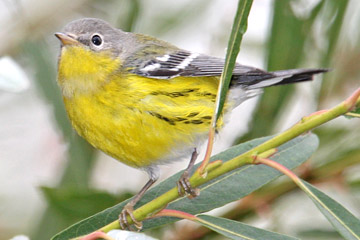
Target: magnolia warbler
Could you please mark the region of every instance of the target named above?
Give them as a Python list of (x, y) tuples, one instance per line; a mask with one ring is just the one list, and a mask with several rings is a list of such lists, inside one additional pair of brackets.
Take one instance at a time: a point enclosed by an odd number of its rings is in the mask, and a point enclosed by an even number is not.
[[(159, 165), (186, 157), (193, 153), (192, 161), (196, 156), (196, 147), (202, 144), (206, 139), (214, 109), (214, 105), (220, 76), (224, 65), (224, 59), (184, 50), (164, 41), (145, 35), (127, 32), (114, 28), (101, 19), (85, 18), (68, 23), (61, 33), (54, 34), (61, 40), (61, 52), (58, 64), (58, 83), (62, 91), (63, 98), (68, 115), (75, 130), (93, 146), (127, 165), (145, 170), (149, 176), (149, 180), (139, 193), (127, 205), (120, 216), (121, 227), (127, 227), (127, 214), (132, 217), (133, 208), (145, 192), (159, 177)], [(314, 74), (325, 72), (325, 69), (298, 69), (268, 72), (257, 68), (236, 64), (224, 112), (229, 112), (245, 100), (260, 93), (262, 88), (272, 86), (311, 80)], [(193, 195), (197, 194), (184, 185), (184, 189)], [(217, 128), (223, 125), (221, 118)]]

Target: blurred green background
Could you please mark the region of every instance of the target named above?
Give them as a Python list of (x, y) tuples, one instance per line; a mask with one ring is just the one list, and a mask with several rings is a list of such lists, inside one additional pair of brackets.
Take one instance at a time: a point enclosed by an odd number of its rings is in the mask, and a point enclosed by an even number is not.
[[(57, 1), (24, 0), (20, 1), (2, 0), (0, 4), (0, 119), (0, 239), (8, 239), (14, 235), (25, 234), (36, 240), (46, 239), (73, 223), (103, 209), (113, 205), (137, 192), (148, 177), (143, 173), (125, 166), (96, 151), (74, 133), (67, 118), (56, 82), (56, 63), (60, 44), (53, 34), (70, 21), (83, 17), (96, 17), (101, 18), (124, 30), (148, 34), (166, 40), (183, 48), (216, 56), (224, 57), (231, 26), (238, 1), (203, 0), (191, 1), (141, 0), (99, 1), (72, 0)], [(357, 25), (360, 21), (360, 2), (355, 0), (275, 0), (260, 0), (254, 2), (238, 60), (242, 63), (270, 70), (313, 67), (332, 68), (331, 72), (309, 83), (267, 89), (261, 97), (249, 100), (233, 112), (228, 124), (217, 138), (215, 152), (220, 151), (235, 143), (276, 133), (287, 128), (304, 116), (319, 109), (331, 107), (347, 97), (353, 91), (360, 86), (360, 31)], [(349, 121), (343, 117), (314, 130), (320, 137), (320, 148), (310, 161), (298, 170), (298, 174), (311, 181), (358, 216), (360, 212), (359, 194), (360, 186), (359, 164), (360, 160), (360, 125), (358, 120)], [(282, 178), (236, 204), (229, 206), (218, 213), (261, 227), (306, 239), (340, 239), (329, 224), (304, 195), (283, 177)], [(204, 230), (183, 221), (153, 234), (163, 239), (187, 239)], [(186, 166), (186, 161), (163, 168), (168, 172), (163, 178)], [(214, 237), (203, 231), (207, 239)], [(294, 211), (293, 206), (303, 206)]]

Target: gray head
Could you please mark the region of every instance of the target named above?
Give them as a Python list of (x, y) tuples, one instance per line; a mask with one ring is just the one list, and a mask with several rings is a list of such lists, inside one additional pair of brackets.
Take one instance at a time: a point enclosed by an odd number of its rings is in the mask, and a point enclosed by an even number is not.
[(91, 50), (96, 51), (111, 50), (114, 54), (118, 55), (122, 51), (120, 43), (121, 41), (127, 34), (119, 29), (114, 28), (108, 23), (100, 19), (92, 18), (85, 18), (70, 22), (64, 27), (61, 33), (54, 34), (61, 40), (63, 46), (71, 43), (73, 44), (80, 43), (90, 48)]

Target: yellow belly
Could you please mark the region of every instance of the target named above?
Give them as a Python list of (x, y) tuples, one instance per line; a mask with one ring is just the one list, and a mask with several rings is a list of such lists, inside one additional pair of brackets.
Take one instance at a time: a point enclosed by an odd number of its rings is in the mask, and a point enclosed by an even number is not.
[(72, 124), (79, 134), (95, 147), (126, 164), (135, 167), (144, 167), (179, 157), (192, 150), (198, 142), (206, 138), (213, 111), (218, 81), (218, 77), (197, 78), (181, 77), (170, 79), (158, 80), (131, 75), (126, 78), (114, 77), (105, 85), (93, 92), (84, 94), (75, 94), (71, 97), (64, 97), (65, 106)]

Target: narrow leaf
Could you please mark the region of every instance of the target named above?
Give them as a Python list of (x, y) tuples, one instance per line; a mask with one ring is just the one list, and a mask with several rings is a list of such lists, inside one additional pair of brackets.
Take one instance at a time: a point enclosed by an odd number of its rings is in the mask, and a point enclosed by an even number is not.
[(289, 240), (293, 240), (298, 238), (292, 237), (273, 232), (258, 228), (239, 222), (223, 218), (215, 217), (207, 215), (199, 215), (197, 217), (204, 221), (197, 221), (204, 226), (217, 232), (222, 235), (231, 239), (240, 240), (253, 240), (260, 239), (258, 240), (266, 239)]
[(340, 204), (310, 184), (302, 180), (303, 183), (309, 191), (305, 191), (311, 199), (323, 214), (340, 234), (346, 239), (351, 240), (360, 240), (360, 220), (357, 218), (350, 212)]
[(233, 70), (236, 63), (236, 59), (239, 52), (243, 34), (247, 31), (247, 21), (248, 17), (251, 7), (253, 0), (243, 0), (238, 2), (238, 6), (233, 25), (230, 37), (228, 44), (224, 69), (220, 79), (219, 88), (216, 107), (216, 120), (219, 118), (222, 112), (224, 104), (226, 99), (226, 95), (230, 85)]
[[(343, 28), (343, 26), (349, 3), (349, 0), (344, 0), (340, 1), (326, 1), (326, 17), (322, 20), (325, 26), (327, 26), (325, 36), (322, 37), (328, 41), (324, 44), (326, 47), (322, 56), (321, 65), (323, 67), (329, 66), (336, 57), (334, 57), (337, 44), (339, 40), (341, 35), (340, 33)], [(334, 78), (330, 79), (328, 77), (326, 84), (322, 84), (320, 89), (319, 100), (322, 101), (331, 93), (336, 94), (339, 85), (334, 82), (338, 80)]]
[[(193, 200), (186, 197), (181, 198), (169, 204), (168, 208), (177, 210), (193, 214), (203, 213), (231, 202), (239, 199), (258, 189), (281, 175), (278, 171), (262, 165), (248, 165), (231, 172), (200, 186), (201, 195)], [(290, 169), (295, 168), (308, 159), (318, 146), (318, 140), (316, 136), (312, 134), (308, 134), (298, 137), (284, 144), (278, 148), (278, 151), (272, 158)], [(127, 201), (107, 209), (68, 228), (53, 238), (54, 240), (67, 239), (86, 234), (98, 229), (117, 219), (119, 214)], [(269, 139), (270, 137), (256, 139), (233, 147), (223, 152), (212, 157), (212, 161), (220, 159), (225, 162), (253, 148)], [(146, 193), (137, 206), (143, 205), (171, 189), (175, 186), (177, 181), (182, 173), (181, 171), (151, 189)], [(166, 223), (173, 222), (179, 219), (175, 218), (163, 217), (144, 221), (143, 230), (156, 227)], [(198, 164), (194, 169), (198, 168)]]

